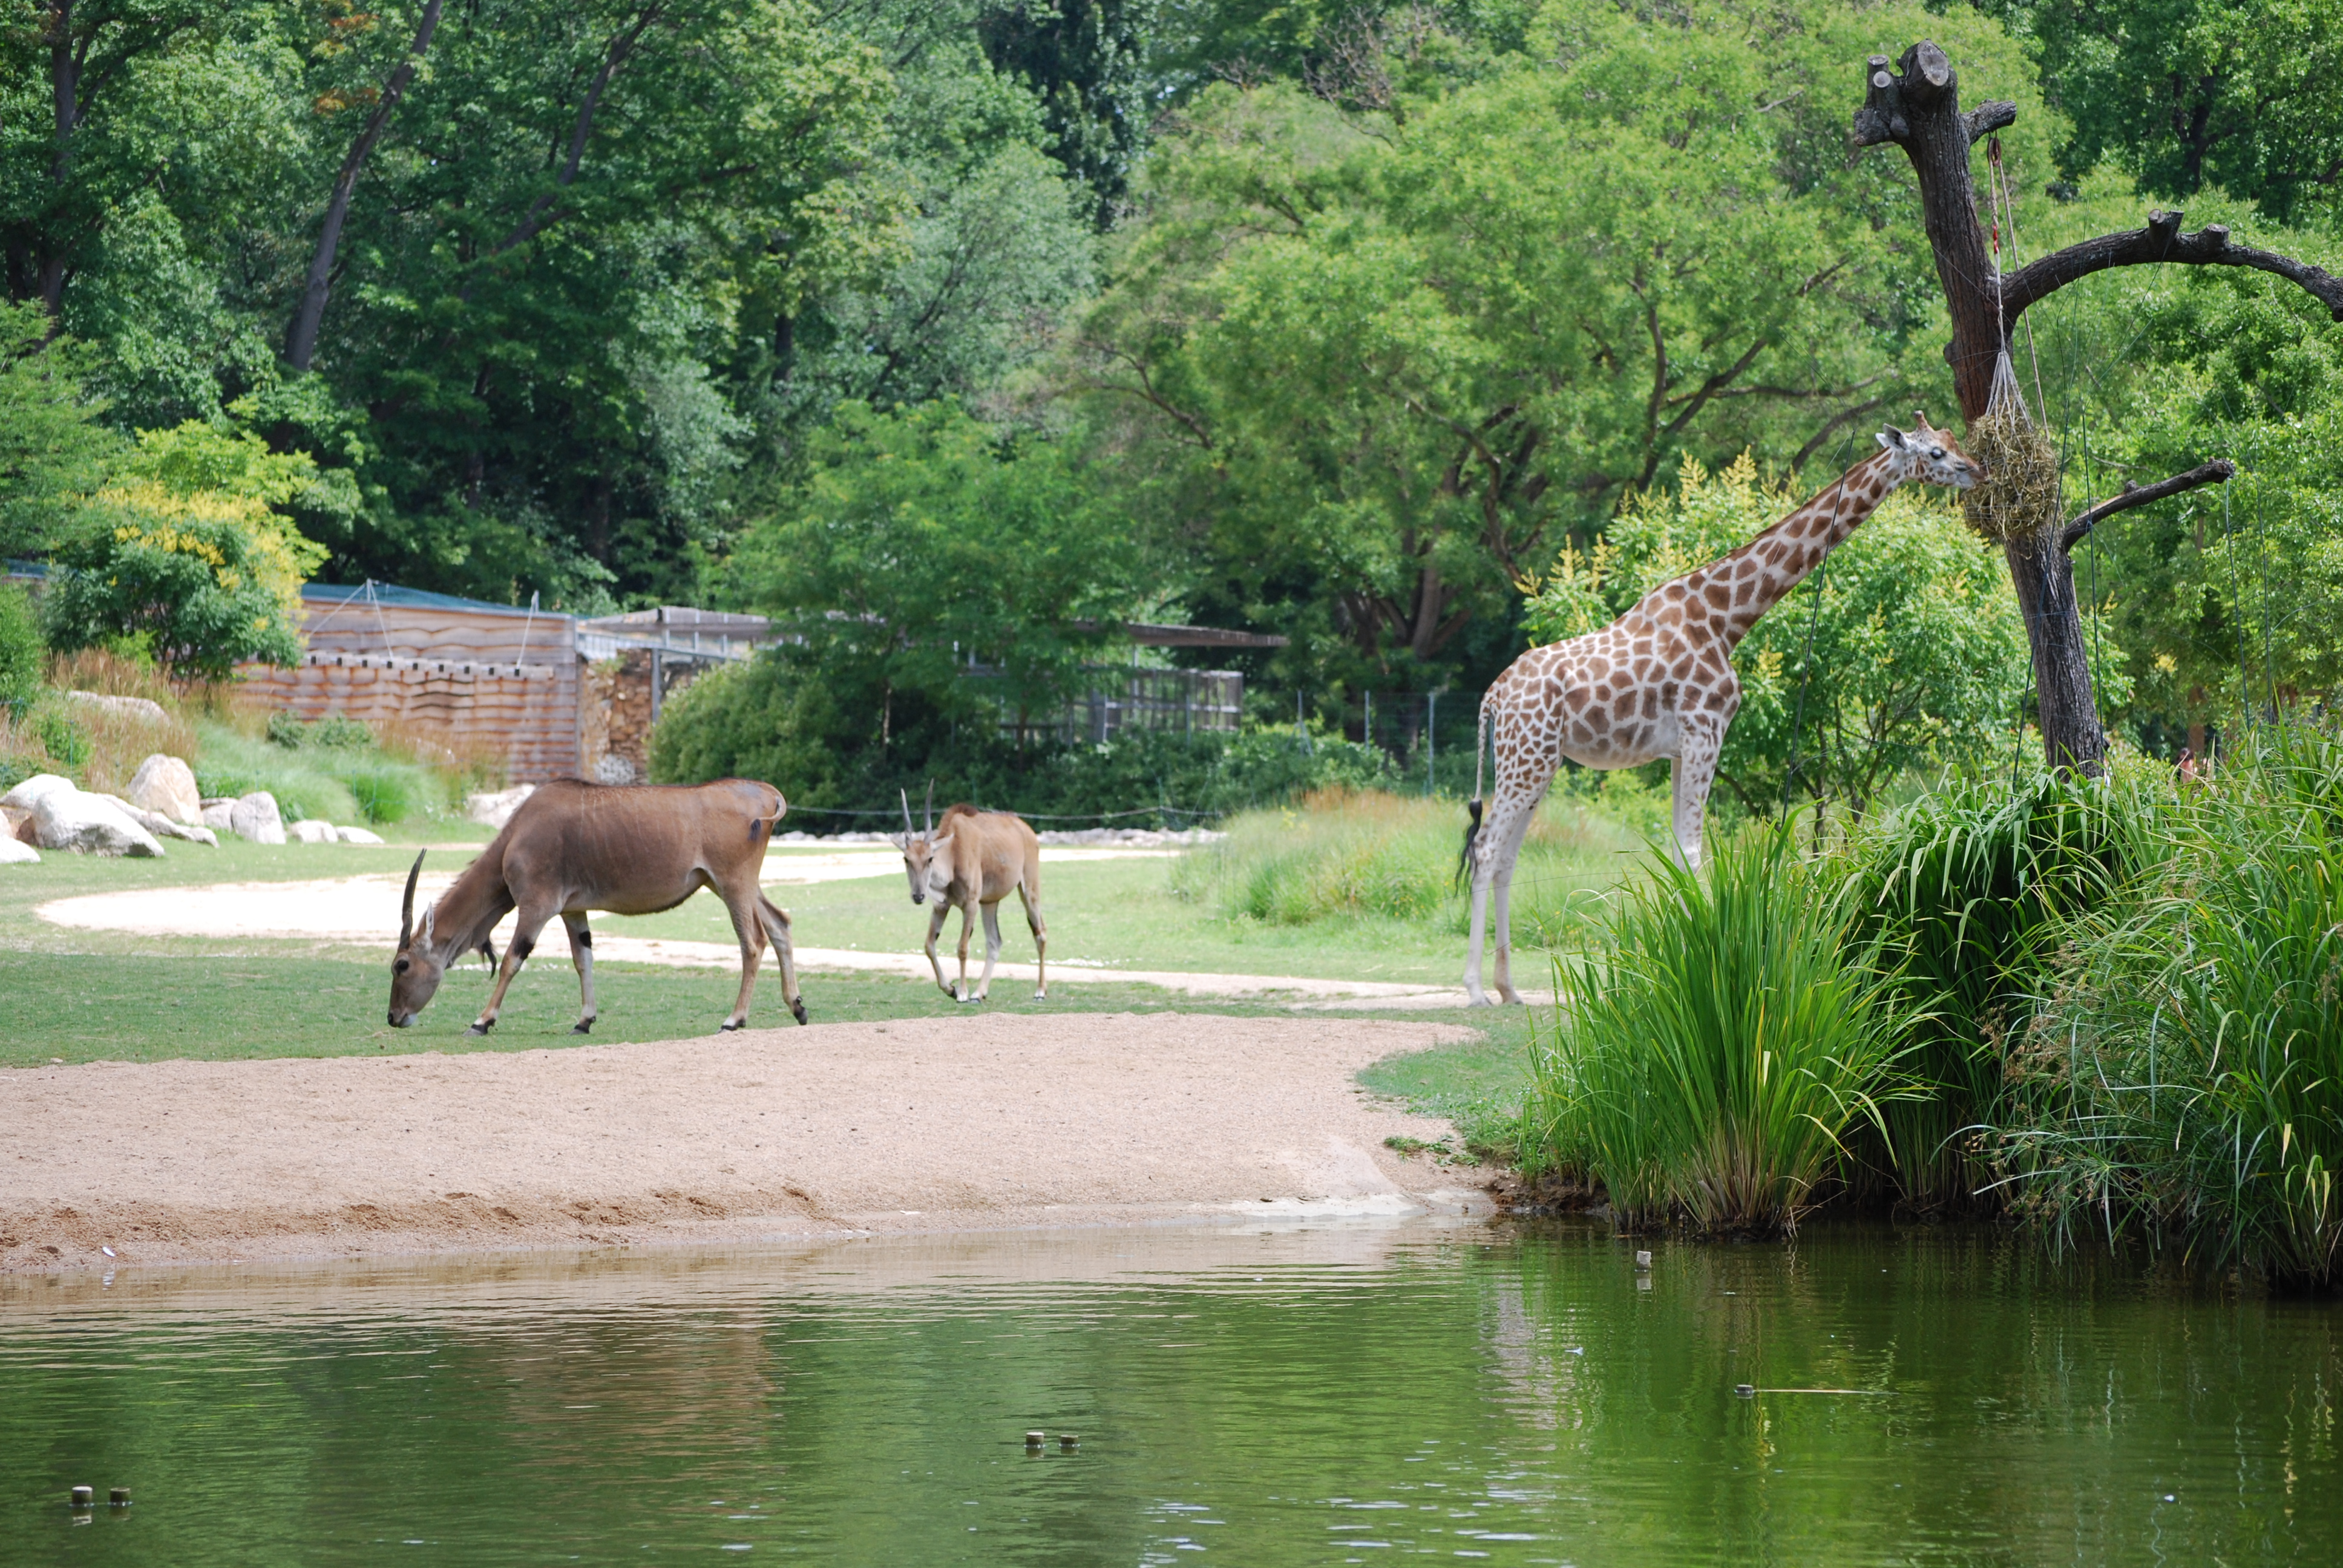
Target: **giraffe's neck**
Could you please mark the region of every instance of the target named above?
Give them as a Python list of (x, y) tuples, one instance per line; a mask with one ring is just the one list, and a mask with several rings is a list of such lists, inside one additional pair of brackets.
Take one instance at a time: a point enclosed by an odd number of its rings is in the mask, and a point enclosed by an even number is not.
[(1686, 585), (1697, 593), (1715, 585), (1727, 589), (1721, 629), (1728, 647), (1736, 646), (1765, 612), (1784, 598), (1819, 566), (1828, 552), (1851, 535), (1896, 486), (1892, 458), (1883, 451), (1855, 466), (1830, 486), (1736, 551), (1686, 576)]

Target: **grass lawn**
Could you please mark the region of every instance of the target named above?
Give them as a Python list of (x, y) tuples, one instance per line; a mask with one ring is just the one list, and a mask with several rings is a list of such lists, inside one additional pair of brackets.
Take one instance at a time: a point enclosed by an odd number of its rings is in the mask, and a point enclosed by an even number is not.
[[(428, 863), (452, 870), (488, 833), (468, 824), (413, 825), (385, 848), (172, 844), (165, 859), (96, 859), (61, 854), (0, 871), (0, 1067), (105, 1060), (212, 1059), (531, 1049), (575, 1045), (576, 981), (557, 931), (516, 983), (495, 1035), (478, 1040), (462, 1032), (488, 990), (489, 975), (476, 960), (459, 965), (415, 1029), (393, 1031), (385, 1022), (390, 930), (376, 952), (337, 944), (254, 939), (158, 938), (55, 927), (32, 912), (41, 902), (78, 894), (221, 882), (291, 881), (405, 871), (419, 844), (437, 845)], [(1282, 927), (1225, 915), (1174, 890), (1170, 858), (1051, 864), (1045, 850), (1044, 899), (1053, 960), (1116, 968), (1454, 983), (1462, 969), (1462, 940), (1433, 922), (1367, 917)], [(1483, 1032), (1470, 1044), (1392, 1059), (1362, 1076), (1368, 1088), (1457, 1119), (1475, 1136), (1495, 1128), (1526, 1081), (1523, 1010), (1339, 1014), (1465, 1021)], [(729, 1007), (737, 980), (729, 971), (598, 962), (597, 1043), (676, 1038), (709, 1033)], [(876, 877), (772, 889), (791, 915), (799, 946), (916, 952), (927, 911), (911, 905), (899, 868)], [(1285, 1003), (1197, 998), (1136, 984), (1078, 983), (1037, 1004), (1021, 980), (997, 978), (990, 1010), (1284, 1014)], [(819, 973), (805, 977), (807, 1002), (817, 1022), (939, 1016), (956, 1008), (926, 980)], [(674, 911), (638, 919), (596, 916), (596, 929), (614, 934), (732, 941), (723, 908), (704, 892)], [(751, 1024), (788, 1028), (776, 970), (769, 962), (760, 978)], [(1031, 963), (1031, 940), (1012, 900), (1003, 914), (1004, 958)], [(946, 952), (957, 937), (956, 915), (942, 939)]]

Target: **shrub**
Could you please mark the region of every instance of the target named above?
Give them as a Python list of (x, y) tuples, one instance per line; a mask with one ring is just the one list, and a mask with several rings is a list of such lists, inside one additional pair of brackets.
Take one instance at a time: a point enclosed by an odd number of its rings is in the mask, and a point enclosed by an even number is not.
[(181, 495), (143, 479), (102, 491), (91, 505), (85, 529), (55, 553), (56, 572), (43, 604), (48, 642), (62, 651), (100, 645), (120, 637), (151, 633), (156, 658), (178, 678), (226, 679), (237, 663), (254, 659), (289, 665), (301, 655), (299, 585), (324, 556), (323, 549), (295, 534), (257, 498), (215, 492)]
[(1679, 1218), (1704, 1231), (1791, 1231), (1820, 1184), (1841, 1168), (1846, 1133), (1860, 1121), (1880, 1125), (1882, 1101), (1904, 1091), (1894, 1074), (1916, 1020), (1855, 934), (1854, 907), (1845, 884), (1800, 861), (1785, 828), (1719, 842), (1704, 873), (1665, 860), (1614, 898), (1586, 958), (1557, 960), (1558, 1007), (1532, 1046), (1533, 1081), (1520, 1141), (1528, 1175), (1566, 1171), (1602, 1181), (1623, 1228), (1648, 1228)]
[(37, 619), (27, 593), (16, 585), (0, 584), (0, 712), (13, 721), (23, 717), (40, 689), (45, 651)]
[(419, 805), (412, 769), (378, 768), (351, 772), (345, 781), (356, 804), (370, 823), (396, 824), (417, 813)]
[(44, 708), (34, 715), (33, 731), (50, 759), (66, 774), (76, 774), (85, 768), (93, 752), (89, 734), (73, 716), (55, 705)]
[(330, 712), (317, 721), (305, 723), (292, 711), (280, 709), (270, 712), (264, 731), (270, 741), (287, 749), (298, 749), (306, 747), (339, 749), (373, 747), (376, 739), (366, 724), (337, 712)]

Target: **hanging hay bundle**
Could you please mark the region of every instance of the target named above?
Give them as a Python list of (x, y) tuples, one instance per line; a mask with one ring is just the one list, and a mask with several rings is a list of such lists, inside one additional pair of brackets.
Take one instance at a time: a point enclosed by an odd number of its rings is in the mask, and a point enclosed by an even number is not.
[(1963, 509), (1969, 525), (1985, 538), (1998, 543), (2032, 535), (2059, 518), (2060, 477), (2058, 457), (2053, 443), (2029, 416), (2005, 351), (1998, 361), (1987, 412), (1969, 426), (1964, 445), (1966, 452), (1984, 470), (1984, 477), (1962, 496)]

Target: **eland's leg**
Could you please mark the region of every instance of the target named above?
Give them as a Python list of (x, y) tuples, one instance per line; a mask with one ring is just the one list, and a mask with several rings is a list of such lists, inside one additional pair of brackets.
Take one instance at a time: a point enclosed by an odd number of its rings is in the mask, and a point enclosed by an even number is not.
[(983, 970), (976, 993), (976, 1000), (980, 1002), (987, 1000), (1001, 945), (999, 920), (999, 903), (995, 901), (980, 905), (985, 934), (985, 951)]
[(733, 923), (741, 950), (741, 980), (733, 1010), (719, 1026), (719, 1031), (734, 1031), (745, 1027), (765, 941), (759, 907), (763, 900), (753, 883), (743, 892), (732, 892), (719, 887)]
[(785, 997), (793, 1016), (801, 1026), (808, 1022), (808, 1014), (802, 1000), (795, 970), (789, 916), (759, 893), (759, 912), (767, 935), (772, 945), (780, 967)]
[(488, 1005), (467, 1032), (476, 1036), (487, 1035), (497, 1022), (508, 989), (532, 951), (543, 925), (558, 912), (552, 908), (522, 905), (519, 910), (514, 933), (498, 973), (497, 980)]
[(961, 922), (958, 945), (959, 978), (955, 1000), (962, 1004), (971, 1000), (968, 986), (968, 960), (975, 916), (973, 900), (960, 907)]
[(583, 1035), (589, 1033), (598, 1014), (594, 993), (591, 935), (586, 911), (565, 911), (560, 915), (569, 938), (574, 966), (578, 976), (581, 989), (581, 1014), (571, 1032)]
[(947, 995), (958, 999), (953, 988), (944, 978), (938, 955), (938, 940), (950, 911), (948, 905), (938, 901), (931, 908), (924, 950), (929, 959), (937, 986)]
[(1037, 952), (1037, 987), (1034, 994), (1035, 1000), (1046, 1000), (1046, 929), (1040, 911), (1038, 896), (1021, 881), (1018, 885), (1018, 892), (1024, 909), (1030, 930), (1035, 940)]

